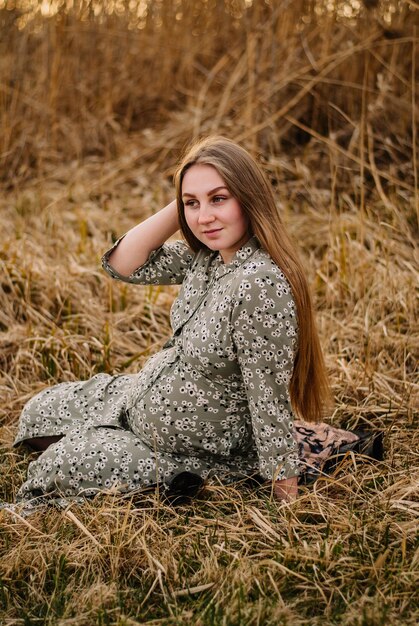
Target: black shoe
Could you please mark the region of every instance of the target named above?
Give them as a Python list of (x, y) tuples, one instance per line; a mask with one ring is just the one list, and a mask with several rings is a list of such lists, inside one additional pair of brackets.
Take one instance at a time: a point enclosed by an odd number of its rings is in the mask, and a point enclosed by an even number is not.
[(167, 484), (167, 489), (164, 495), (171, 504), (179, 504), (190, 501), (192, 498), (196, 497), (203, 487), (205, 481), (202, 477), (194, 473), (186, 471), (182, 471), (174, 476)]

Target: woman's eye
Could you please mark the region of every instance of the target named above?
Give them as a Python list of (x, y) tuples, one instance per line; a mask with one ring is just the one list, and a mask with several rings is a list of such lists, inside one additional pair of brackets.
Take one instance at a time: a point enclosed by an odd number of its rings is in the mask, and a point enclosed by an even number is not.
[(219, 203), (227, 199), (226, 198), (225, 196), (214, 196), (213, 200), (215, 203)]
[(184, 206), (193, 207), (197, 205), (195, 204), (197, 204), (195, 200), (189, 200), (184, 203), (186, 205)]

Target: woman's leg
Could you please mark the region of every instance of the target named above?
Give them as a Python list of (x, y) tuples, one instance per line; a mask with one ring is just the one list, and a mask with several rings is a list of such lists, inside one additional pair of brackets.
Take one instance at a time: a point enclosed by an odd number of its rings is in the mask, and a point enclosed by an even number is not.
[(17, 495), (17, 501), (25, 501), (45, 495), (61, 497), (69, 497), (81, 495), (91, 496), (101, 491), (110, 489), (125, 492), (163, 482), (169, 483), (175, 474), (189, 469), (188, 461), (153, 451), (129, 430), (110, 427), (100, 427), (84, 424), (48, 447), (39, 457), (29, 465), (27, 481), (21, 487)]
[(133, 375), (113, 376), (106, 374), (99, 374), (86, 381), (63, 383), (45, 389), (30, 399), (23, 409), (19, 420), (18, 431), (14, 445), (25, 443), (37, 450), (45, 450), (47, 446), (54, 442), (75, 428), (90, 420), (97, 424), (103, 424), (119, 426), (121, 416), (124, 412), (126, 392), (132, 381)]

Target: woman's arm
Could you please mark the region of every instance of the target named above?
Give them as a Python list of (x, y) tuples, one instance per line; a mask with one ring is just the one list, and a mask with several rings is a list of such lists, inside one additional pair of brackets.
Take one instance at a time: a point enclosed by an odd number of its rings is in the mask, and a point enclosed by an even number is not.
[(231, 315), (231, 334), (242, 376), (251, 419), (252, 431), (259, 462), (258, 474), (270, 482), (274, 479), (273, 490), (278, 499), (291, 499), (297, 495), (297, 478), (299, 471), (298, 447), (293, 430), (294, 417), (291, 403), (289, 386), (292, 375), (297, 336), (297, 325), (295, 307), (290, 287), (279, 269), (268, 260), (261, 259), (252, 270), (251, 265), (237, 288)]
[(176, 201), (173, 201), (158, 212), (128, 231), (118, 245), (109, 256), (108, 261), (117, 272), (123, 276), (128, 276), (135, 270), (146, 262), (151, 252), (163, 245), (165, 241), (177, 231), (179, 227)]

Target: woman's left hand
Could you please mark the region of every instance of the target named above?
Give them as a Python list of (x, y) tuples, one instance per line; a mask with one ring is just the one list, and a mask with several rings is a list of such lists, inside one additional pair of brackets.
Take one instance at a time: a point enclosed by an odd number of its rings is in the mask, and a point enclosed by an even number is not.
[(274, 495), (276, 500), (291, 502), (296, 500), (298, 491), (298, 479), (296, 476), (291, 478), (275, 481), (273, 485), (273, 489)]

